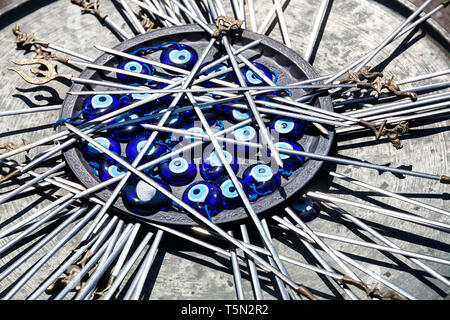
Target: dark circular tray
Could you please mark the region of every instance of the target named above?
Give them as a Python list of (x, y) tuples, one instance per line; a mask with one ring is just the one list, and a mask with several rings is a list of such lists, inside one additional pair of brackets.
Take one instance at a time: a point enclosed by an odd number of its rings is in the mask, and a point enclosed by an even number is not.
[[(278, 84), (284, 85), (308, 79), (313, 79), (318, 77), (312, 67), (298, 54), (281, 43), (268, 37), (246, 31), (244, 31), (238, 35), (234, 36), (232, 45), (236, 49), (258, 39), (262, 40), (259, 46), (246, 51), (244, 55), (252, 61), (262, 63), (278, 74)], [(169, 41), (175, 41), (189, 45), (195, 49), (199, 55), (203, 51), (210, 39), (210, 35), (203, 31), (202, 27), (195, 25), (186, 25), (160, 29), (137, 36), (118, 45), (114, 49), (126, 52), (130, 52), (140, 47), (154, 46)], [(313, 178), (323, 162), (308, 159), (305, 164), (291, 175), (288, 179), (282, 178), (281, 188), (271, 194), (260, 198), (251, 204), (257, 214), (268, 210), (286, 200), (305, 186)], [(149, 221), (167, 224), (186, 225), (193, 225), (198, 224), (189, 215), (173, 210), (160, 212), (146, 216), (138, 215), (128, 211), (124, 206), (122, 200), (119, 196), (114, 204), (115, 208), (143, 221)], [(67, 163), (80, 181), (88, 188), (98, 184), (100, 180), (92, 173), (92, 169), (82, 155), (77, 147), (64, 152)], [(328, 137), (318, 134), (316, 130), (311, 130), (315, 133), (308, 133), (301, 137), (298, 141), (306, 151), (321, 154), (328, 154), (335, 133), (331, 131)], [(61, 113), (61, 118), (69, 117), (79, 112), (86, 96), (66, 95)], [(247, 213), (243, 207), (232, 210), (224, 210), (212, 218), (213, 222), (217, 224), (230, 222), (242, 219), (247, 217)], [(81, 73), (80, 78), (87, 79), (109, 79), (114, 78), (116, 74), (104, 72), (100, 73), (94, 70), (87, 69)], [(116, 67), (122, 60), (110, 54), (103, 54), (96, 60), (95, 64)], [(315, 100), (315, 106), (328, 110), (333, 110), (331, 99), (326, 95)], [(208, 62), (223, 55), (225, 51), (220, 45), (215, 45), (204, 62)], [(105, 189), (96, 193), (97, 197), (106, 201), (113, 191)], [(172, 193), (180, 199), (187, 185), (182, 187), (172, 187)], [(71, 87), (71, 91), (88, 90), (84, 85), (75, 84)], [(151, 59), (159, 60), (160, 52), (148, 54)], [(295, 98), (303, 95), (305, 91), (295, 90), (292, 97)], [(104, 90), (109, 88), (98, 86), (90, 87), (96, 90)], [(243, 169), (241, 165), (237, 176), (241, 177)], [(202, 179), (199, 173), (196, 180)]]

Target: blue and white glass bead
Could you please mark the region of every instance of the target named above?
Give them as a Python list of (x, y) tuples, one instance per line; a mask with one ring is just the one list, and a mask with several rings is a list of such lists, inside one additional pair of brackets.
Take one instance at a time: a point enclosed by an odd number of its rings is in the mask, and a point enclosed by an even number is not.
[[(135, 138), (129, 142), (126, 148), (126, 156), (132, 161), (134, 161), (146, 144), (150, 136), (149, 132), (139, 136)], [(160, 157), (164, 153), (166, 152), (166, 147), (165, 147), (157, 141), (155, 140), (142, 158), (142, 162), (148, 162), (155, 159)]]
[[(226, 177), (222, 177), (215, 181), (217, 185), (221, 188), (223, 199), (223, 210), (229, 210), (234, 209), (240, 207), (243, 203), (241, 198), (233, 182), (230, 178)], [(241, 188), (242, 184), (241, 179), (238, 178)]]
[(238, 123), (242, 121), (246, 120), (252, 117), (252, 113), (251, 109), (240, 109), (225, 105), (222, 110), (228, 121), (229, 121), (233, 123)]
[[(137, 122), (135, 123), (127, 124), (123, 126), (113, 128), (108, 131), (112, 137), (118, 141), (128, 141), (132, 139), (145, 130), (143, 126)], [(117, 119), (111, 122), (111, 124), (123, 122), (136, 119), (140, 117), (136, 114), (131, 112), (126, 112), (117, 117)]]
[(195, 163), (182, 157), (176, 157), (171, 160), (165, 161), (158, 165), (160, 175), (165, 181), (172, 185), (178, 186), (187, 184), (192, 182), (195, 178), (197, 174), (197, 168)]
[(281, 184), (281, 179), (280, 175), (272, 170), (272, 168), (264, 164), (255, 164), (248, 167), (244, 172), (242, 177), (242, 181), (245, 191), (251, 196), (249, 200), (254, 200), (259, 197), (267, 195), (274, 192)]
[[(242, 69), (242, 72), (247, 85), (250, 86), (259, 86), (266, 85), (266, 82), (260, 77), (250, 68), (247, 65), (246, 67)], [(253, 65), (257, 68), (268, 78), (272, 80), (273, 80), (272, 74), (269, 68), (259, 63), (253, 61)]]
[[(280, 171), (282, 174), (286, 172), (291, 172), (298, 169), (303, 165), (305, 161), (305, 157), (300, 155), (296, 155), (285, 153), (279, 150), (279, 155), (283, 163), (283, 168), (280, 168)], [(303, 147), (296, 142), (290, 141), (284, 140), (286, 141), (281, 141), (274, 143), (275, 148), (291, 150), (298, 151), (304, 151)], [(270, 149), (268, 152), (270, 153)]]
[[(117, 161), (110, 157), (106, 157), (100, 164), (99, 169), (98, 167), (99, 177), (102, 182), (103, 182), (115, 177), (116, 177), (128, 171), (128, 169), (121, 164), (117, 162)], [(111, 184), (113, 185), (109, 185), (109, 188), (113, 188), (118, 184)], [(123, 157), (120, 157), (125, 161), (127, 161), (127, 159)]]
[(120, 103), (118, 99), (111, 95), (102, 94), (104, 95), (95, 95), (88, 98), (84, 101), (83, 106), (83, 114), (88, 120), (92, 120), (109, 113), (114, 111), (120, 108)]
[[(246, 142), (257, 143), (258, 141), (258, 134), (256, 130), (251, 126), (244, 126), (237, 129), (232, 132), (232, 138), (238, 141), (242, 142)], [(227, 150), (235, 150), (238, 158), (244, 158), (250, 155), (250, 151), (255, 154), (257, 153), (257, 149), (253, 147), (245, 146), (247, 145), (235, 144), (232, 146), (227, 144)]]
[(187, 204), (195, 209), (202, 214), (210, 218), (219, 213), (222, 209), (222, 205), (223, 199), (221, 190), (219, 186), (212, 182), (208, 181), (200, 181), (194, 183), (187, 188), (184, 193), (182, 198), (183, 202)]
[[(101, 150), (90, 143), (84, 143), (81, 151), (84, 158), (88, 161), (101, 162), (107, 155)], [(121, 150), (120, 144), (110, 137), (106, 136), (97, 136), (92, 139), (107, 149), (113, 152), (120, 156)]]
[[(221, 63), (218, 64), (202, 72), (201, 75), (205, 75), (208, 76), (222, 71), (228, 68), (225, 64)], [(213, 78), (216, 79), (222, 80), (230, 82), (232, 78), (231, 72), (227, 72), (217, 76)], [(209, 80), (207, 80), (202, 83), (206, 87), (217, 87), (220, 85), (215, 84)], [(202, 65), (200, 69), (201, 69), (209, 63), (206, 63)]]
[(181, 44), (174, 44), (164, 49), (161, 54), (160, 61), (165, 64), (177, 67), (182, 69), (189, 70), (194, 66), (198, 59), (196, 51), (191, 47), (187, 45)]
[[(138, 74), (145, 75), (153, 75), (153, 70), (151, 66), (145, 63), (139, 62), (140, 61), (129, 60), (119, 64), (118, 69)], [(118, 73), (117, 72), (117, 76), (120, 81), (127, 84), (144, 84), (151, 80), (149, 80), (144, 78)]]
[[(202, 141), (203, 139), (204, 138), (194, 136), (188, 137), (189, 136), (187, 136), (180, 137), (181, 146), (185, 146), (193, 143), (198, 141)], [(193, 133), (202, 134), (206, 134), (206, 132), (202, 127), (193, 125), (189, 125), (185, 127), (182, 129)]]
[[(171, 203), (168, 197), (141, 179), (130, 179), (124, 186), (121, 193), (124, 206), (133, 213), (144, 215), (149, 215), (168, 208)], [(169, 186), (168, 186), (158, 179), (154, 179), (154, 181), (168, 191), (172, 192)]]
[(305, 223), (315, 219), (320, 211), (320, 207), (318, 204), (308, 197), (302, 196), (304, 197), (297, 197), (292, 204), (291, 207), (297, 214), (300, 219)]
[[(218, 155), (216, 151), (213, 152), (205, 156), (202, 162), (200, 169), (200, 173), (205, 180), (214, 180), (223, 176), (227, 174), (226, 170)], [(223, 149), (223, 153), (228, 163), (231, 167), (234, 173), (237, 173), (239, 168), (238, 161), (234, 156), (227, 151)]]
[(279, 139), (284, 139), (296, 141), (300, 139), (303, 135), (306, 129), (306, 125), (303, 121), (299, 120), (295, 120), (290, 118), (278, 118), (272, 120), (269, 125), (270, 132), (274, 136), (278, 135)]

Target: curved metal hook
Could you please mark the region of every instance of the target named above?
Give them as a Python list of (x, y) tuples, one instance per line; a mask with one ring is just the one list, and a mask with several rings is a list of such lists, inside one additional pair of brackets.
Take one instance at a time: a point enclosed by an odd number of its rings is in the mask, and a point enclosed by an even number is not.
[(39, 64), (46, 67), (48, 70), (42, 70), (38, 68), (32, 68), (31, 73), (40, 77), (33, 78), (28, 75), (22, 70), (18, 68), (8, 68), (8, 70), (14, 71), (20, 75), (25, 81), (31, 84), (38, 85), (42, 85), (47, 83), (58, 78), (63, 78), (69, 80), (71, 80), (73, 76), (71, 75), (59, 74), (49, 60), (41, 59), (30, 59), (32, 60), (18, 61), (12, 61), (14, 64), (22, 66), (29, 65)]

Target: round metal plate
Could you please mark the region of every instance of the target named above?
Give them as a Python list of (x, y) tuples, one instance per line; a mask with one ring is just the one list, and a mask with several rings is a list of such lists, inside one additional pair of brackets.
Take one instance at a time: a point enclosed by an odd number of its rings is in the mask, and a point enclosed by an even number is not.
[[(253, 50), (246, 51), (244, 55), (252, 61), (261, 63), (277, 73), (278, 79), (277, 84), (284, 85), (308, 79), (313, 79), (318, 77), (311, 66), (300, 57), (297, 53), (278, 42), (267, 37), (247, 31), (233, 38), (233, 45), (236, 49), (258, 39), (262, 40), (261, 44)], [(156, 46), (165, 42), (174, 41), (189, 45), (195, 49), (199, 55), (209, 42), (210, 36), (200, 27), (196, 25), (189, 25), (166, 28), (144, 34), (123, 42), (114, 49), (126, 52), (131, 52), (139, 48)], [(301, 168), (297, 170), (287, 179), (283, 178), (281, 187), (271, 194), (263, 197), (252, 203), (254, 210), (258, 213), (268, 210), (281, 203), (300, 190), (314, 175), (321, 165), (320, 161), (308, 160)], [(85, 186), (91, 187), (101, 182), (93, 173), (92, 169), (84, 158), (79, 149), (75, 147), (64, 153), (67, 162), (75, 174)], [(120, 210), (144, 220), (171, 224), (186, 225), (197, 224), (190, 216), (175, 210), (162, 211), (147, 216), (137, 215), (129, 211), (123, 204), (122, 199), (118, 198), (114, 205)], [(322, 154), (327, 154), (330, 148), (333, 136), (333, 131), (328, 137), (318, 134), (317, 130), (311, 129), (302, 137), (298, 141), (306, 151)], [(88, 97), (68, 95), (64, 101), (61, 113), (61, 118), (66, 118), (78, 113), (82, 108), (83, 101)], [(233, 210), (224, 210), (212, 218), (213, 222), (217, 224), (234, 221), (248, 217), (243, 207)], [(87, 69), (81, 74), (79, 78), (100, 80), (115, 77), (115, 73), (100, 74), (96, 71)], [(116, 67), (122, 61), (110, 54), (103, 54), (96, 60), (95, 64)], [(332, 110), (331, 98), (326, 96), (318, 98), (314, 106), (328, 110)], [(204, 61), (209, 62), (226, 54), (225, 50), (215, 46)], [(187, 186), (177, 187), (171, 186), (174, 195), (181, 199), (183, 193)], [(95, 194), (100, 198), (106, 201), (112, 194), (111, 190), (107, 189)], [(72, 86), (71, 91), (89, 90), (84, 85), (76, 84)], [(148, 55), (149, 59), (159, 61), (160, 50)], [(241, 176), (247, 165), (241, 165), (237, 176)], [(307, 92), (296, 90), (294, 99)], [(108, 89), (100, 86), (92, 86), (92, 89), (97, 90)], [(196, 181), (203, 179), (198, 172)], [(127, 145), (122, 144), (122, 153)], [(207, 152), (213, 149), (207, 148)]]

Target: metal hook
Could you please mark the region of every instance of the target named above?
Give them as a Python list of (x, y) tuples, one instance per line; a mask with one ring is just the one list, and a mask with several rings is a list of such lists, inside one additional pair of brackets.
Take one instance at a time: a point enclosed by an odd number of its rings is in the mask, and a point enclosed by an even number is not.
[(42, 85), (47, 83), (58, 78), (64, 78), (62, 79), (72, 80), (73, 75), (60, 74), (56, 72), (55, 66), (52, 65), (50, 61), (43, 59), (30, 59), (32, 60), (18, 61), (12, 61), (14, 64), (22, 66), (38, 64), (45, 66), (48, 70), (41, 70), (38, 68), (32, 68), (31, 73), (40, 77), (33, 78), (28, 75), (22, 70), (18, 68), (8, 68), (8, 70), (14, 71), (20, 75), (25, 81), (31, 84), (38, 85)]

